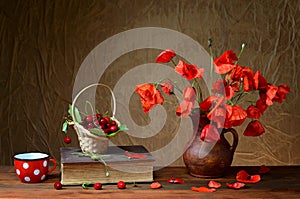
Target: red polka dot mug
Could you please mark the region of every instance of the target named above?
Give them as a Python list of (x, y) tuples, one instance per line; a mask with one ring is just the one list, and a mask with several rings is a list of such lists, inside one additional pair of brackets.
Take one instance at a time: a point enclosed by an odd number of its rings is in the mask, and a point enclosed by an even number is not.
[[(14, 163), (16, 174), (22, 182), (27, 183), (35, 183), (40, 182), (46, 179), (47, 175), (51, 173), (56, 168), (57, 164), (56, 160), (52, 158), (50, 158), (48, 154), (37, 152), (28, 152), (30, 153), (26, 153), (18, 154), (14, 155)], [(50, 170), (48, 170), (49, 161), (53, 162), (54, 164)]]

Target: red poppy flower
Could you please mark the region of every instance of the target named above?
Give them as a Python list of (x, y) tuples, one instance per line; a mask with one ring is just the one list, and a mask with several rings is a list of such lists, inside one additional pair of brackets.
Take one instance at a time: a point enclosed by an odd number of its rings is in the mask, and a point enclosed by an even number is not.
[(174, 87), (170, 81), (162, 83), (160, 85), (162, 89), (163, 92), (169, 95), (174, 94), (173, 90), (174, 92)]
[(177, 66), (175, 67), (175, 71), (182, 76), (188, 80), (190, 80), (196, 78), (202, 78), (203, 73), (204, 75), (204, 70), (203, 68), (199, 68), (195, 65), (190, 65), (180, 60)]
[(213, 92), (215, 94), (219, 94), (225, 96), (225, 98), (226, 100), (230, 100), (234, 95), (234, 91), (232, 87), (228, 85), (226, 85), (226, 81), (223, 80), (219, 80), (213, 83), (212, 93)]
[(186, 101), (184, 99), (184, 102), (183, 100), (177, 108), (176, 111), (176, 115), (179, 116), (185, 117), (189, 115), (191, 112), (194, 106), (194, 102)]
[(245, 136), (259, 136), (265, 132), (265, 131), (262, 125), (258, 120), (253, 120), (255, 121), (251, 121), (246, 128), (243, 134)]
[(202, 111), (207, 112), (205, 111), (209, 111), (210, 108), (214, 108), (213, 107), (217, 102), (221, 100), (221, 98), (217, 96), (211, 96), (207, 97), (204, 101), (199, 104), (200, 107)]
[(191, 86), (188, 86), (184, 89), (183, 94), (183, 100), (188, 101), (195, 101), (196, 97), (196, 93), (195, 89)]
[(259, 182), (261, 178), (260, 179), (260, 175), (250, 175), (244, 170), (242, 170), (238, 172), (236, 176), (236, 180), (240, 182), (247, 183), (255, 183)]
[(170, 61), (175, 55), (176, 57), (176, 53), (172, 50), (170, 49), (166, 49), (166, 50), (162, 52), (158, 55), (156, 59), (156, 63), (166, 63)]
[(203, 192), (214, 192), (217, 190), (214, 188), (208, 188), (204, 186), (202, 186), (198, 188), (196, 187), (192, 187), (191, 189), (192, 191)]
[(278, 86), (278, 89), (276, 95), (273, 100), (274, 101), (280, 103), (282, 103), (283, 99), (286, 99), (286, 95), (290, 92), (290, 88), (287, 84), (283, 84), (283, 85)]
[(180, 104), (179, 106), (176, 110), (176, 115), (180, 116), (181, 114), (184, 117), (188, 116), (191, 112), (191, 111), (194, 106), (194, 102), (196, 98), (196, 93), (194, 88), (190, 86), (188, 86), (184, 89), (183, 94), (183, 100)]
[(226, 118), (226, 113), (227, 115), (226, 109), (224, 105), (220, 106), (219, 106), (213, 109), (214, 110), (210, 112), (207, 117), (212, 121), (213, 121), (217, 124), (217, 128), (223, 128), (224, 126), (224, 125)]
[(224, 74), (230, 71), (235, 67), (234, 62), (238, 60), (238, 59), (235, 53), (231, 50), (227, 50), (219, 57), (214, 60), (214, 62), (215, 68), (214, 68), (216, 73), (220, 74)]
[(239, 189), (245, 186), (245, 183), (237, 182), (233, 183), (232, 184), (230, 183), (226, 183), (226, 186), (229, 188), (235, 189)]
[[(235, 82), (242, 82), (244, 87), (244, 91), (248, 92), (252, 90), (253, 90), (254, 86), (254, 73), (249, 67), (241, 66), (236, 66), (231, 73), (226, 75), (226, 79), (230, 79), (232, 82), (237, 84), (237, 86), (240, 84)], [(236, 89), (238, 89), (237, 87)]]
[(260, 117), (260, 113), (261, 113), (260, 109), (254, 106), (255, 105), (251, 105), (247, 108), (246, 113), (247, 111), (247, 117), (250, 118), (259, 119)]
[(151, 108), (158, 104), (163, 104), (164, 100), (159, 90), (158, 91), (154, 85), (149, 83), (144, 83), (146, 84), (137, 85), (135, 88), (136, 93), (140, 96), (140, 99), (142, 103), (142, 107), (143, 107), (145, 113), (149, 112)]
[(217, 188), (221, 187), (221, 183), (217, 182), (213, 180), (210, 180), (208, 184), (208, 187), (213, 188)]
[(258, 172), (261, 174), (266, 174), (266, 173), (270, 172), (270, 168), (266, 167), (268, 166), (262, 165), (260, 166), (262, 167), (260, 167)]
[(207, 142), (216, 142), (220, 140), (220, 132), (219, 134), (218, 130), (215, 125), (211, 124), (207, 124), (207, 126), (206, 124), (202, 130), (200, 137), (201, 140)]
[(225, 128), (231, 128), (233, 126), (240, 126), (245, 120), (247, 116), (246, 110), (245, 112), (242, 107), (238, 105), (231, 106), (226, 104), (226, 110), (227, 112), (225, 124), (226, 124)]
[(277, 90), (278, 92), (278, 87), (273, 85), (268, 85), (267, 88), (266, 96), (267, 96), (266, 100), (266, 104), (269, 106), (273, 104), (273, 100), (276, 96)]
[(259, 109), (261, 114), (265, 113), (264, 112), (268, 107), (268, 105), (266, 103), (264, 98), (267, 98), (262, 96), (264, 95), (259, 95), (261, 96), (260, 99), (258, 99), (256, 103), (256, 107)]
[(257, 71), (254, 76), (253, 78), (254, 84), (254, 88), (257, 90), (263, 90), (267, 89), (267, 85), (268, 85), (266, 80), (260, 73), (260, 71)]

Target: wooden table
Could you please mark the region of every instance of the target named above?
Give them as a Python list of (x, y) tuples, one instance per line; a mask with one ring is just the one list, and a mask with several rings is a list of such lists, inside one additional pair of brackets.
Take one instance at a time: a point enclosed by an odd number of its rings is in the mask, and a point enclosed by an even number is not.
[[(127, 188), (123, 190), (118, 190), (115, 184), (103, 185), (103, 190), (94, 190), (92, 186), (87, 190), (79, 186), (64, 186), (62, 190), (54, 190), (53, 183), (60, 180), (59, 172), (58, 168), (45, 182), (30, 184), (20, 182), (15, 174), (14, 168), (10, 166), (0, 166), (0, 198), (77, 198), (138, 198), (300, 198), (300, 167), (271, 167), (270, 173), (262, 175), (262, 180), (255, 184), (247, 184), (245, 188), (238, 190), (230, 189), (226, 187), (226, 182), (235, 182), (235, 176), (237, 172), (242, 169), (246, 170), (248, 173), (253, 174), (257, 173), (258, 167), (232, 167), (223, 178), (213, 179), (222, 183), (222, 187), (217, 189), (217, 191), (212, 193), (201, 193), (190, 190), (192, 186), (206, 186), (210, 179), (202, 179), (193, 177), (189, 175), (184, 167), (168, 167), (154, 172), (154, 180), (162, 183), (163, 188), (154, 190), (149, 188), (150, 183), (138, 183), (136, 188), (131, 184), (127, 184)], [(185, 180), (185, 184), (171, 184), (166, 181), (171, 177), (177, 177)]]

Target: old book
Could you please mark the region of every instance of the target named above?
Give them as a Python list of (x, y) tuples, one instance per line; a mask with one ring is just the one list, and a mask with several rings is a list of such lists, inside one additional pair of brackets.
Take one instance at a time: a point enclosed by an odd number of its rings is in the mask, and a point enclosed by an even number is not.
[(139, 146), (109, 146), (107, 154), (97, 155), (93, 157), (86, 156), (82, 153), (80, 148), (69, 147), (67, 148), (61, 148), (61, 183), (64, 185), (75, 185), (82, 184), (87, 182), (116, 183), (121, 180), (125, 182), (149, 182), (153, 181), (153, 170), (154, 158), (143, 146), (137, 145)]

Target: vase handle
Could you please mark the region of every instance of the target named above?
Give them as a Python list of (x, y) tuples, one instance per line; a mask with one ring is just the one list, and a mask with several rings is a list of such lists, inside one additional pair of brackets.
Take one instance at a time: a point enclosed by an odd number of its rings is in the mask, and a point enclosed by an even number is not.
[(233, 136), (233, 142), (230, 148), (231, 152), (234, 153), (238, 144), (238, 134), (235, 129), (231, 128), (227, 128), (229, 129), (224, 129), (223, 132), (224, 134), (228, 132), (230, 132)]

